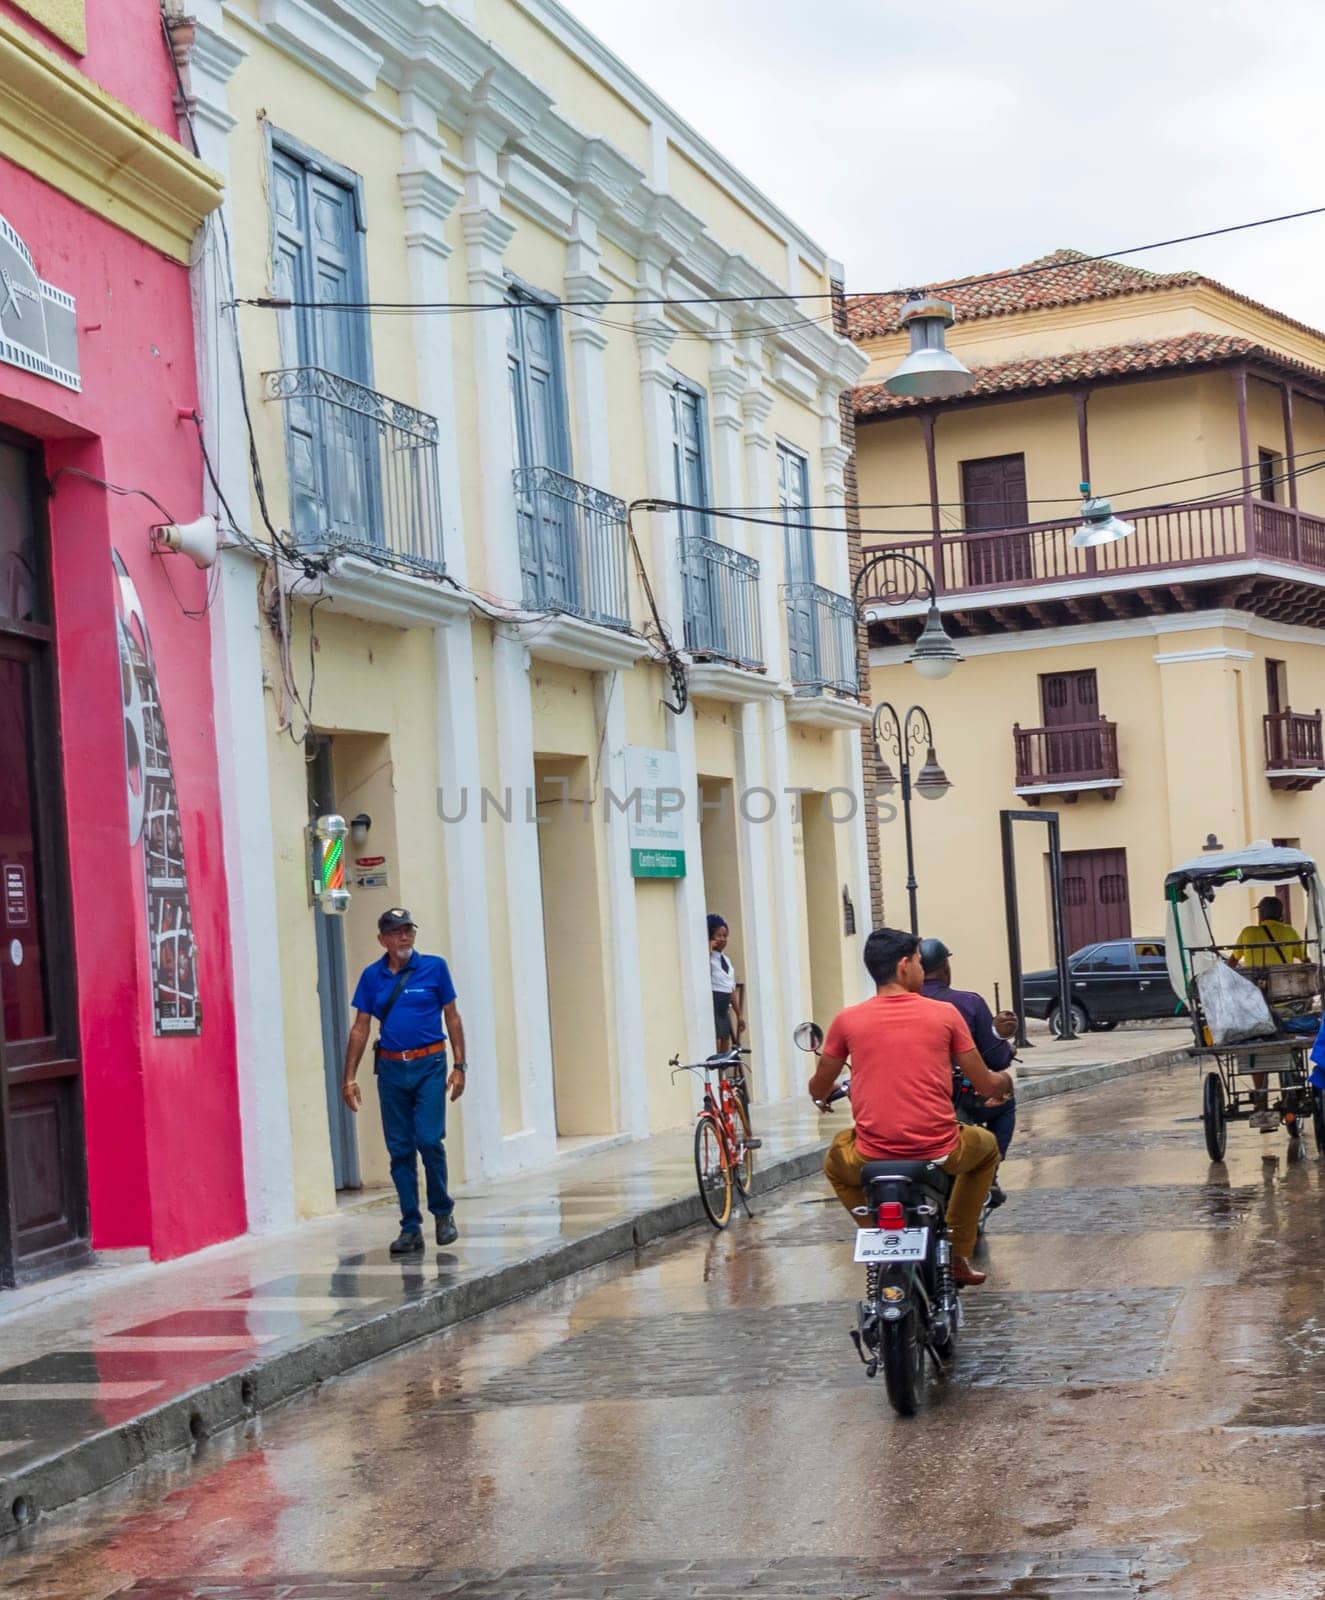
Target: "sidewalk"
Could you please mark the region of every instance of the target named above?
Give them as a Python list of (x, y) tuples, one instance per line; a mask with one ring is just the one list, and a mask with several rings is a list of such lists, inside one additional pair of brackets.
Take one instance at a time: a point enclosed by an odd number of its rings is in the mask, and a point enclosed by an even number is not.
[[(693, 1131), (688, 1129), (564, 1159), (547, 1170), (458, 1191), (461, 1237), (456, 1246), (401, 1263), (386, 1253), (397, 1226), (393, 1194), (270, 1236), (239, 1239), (172, 1263), (92, 1268), (51, 1283), (0, 1294), (0, 1534), (112, 1482), (160, 1453), (179, 1450), (378, 1355), (702, 1220), (692, 1159)], [(1026, 1101), (1172, 1063), (1190, 1043), (1186, 1028), (1119, 1030), (1059, 1045), (1040, 1033), (1024, 1064), (1019, 1096)], [(816, 1171), (826, 1138), (844, 1123), (840, 1116), (826, 1125), (806, 1100), (753, 1108), (763, 1146), (757, 1161), (755, 1195)]]

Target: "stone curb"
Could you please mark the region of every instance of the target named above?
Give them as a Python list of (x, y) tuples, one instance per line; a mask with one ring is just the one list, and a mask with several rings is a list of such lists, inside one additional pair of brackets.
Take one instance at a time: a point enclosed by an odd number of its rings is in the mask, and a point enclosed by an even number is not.
[[(367, 1362), (451, 1326), (514, 1301), (575, 1274), (704, 1221), (698, 1194), (666, 1202), (567, 1242), (408, 1303), (399, 1305), (205, 1384), (96, 1435), (72, 1443), (0, 1480), (0, 1537), (119, 1480), (158, 1457), (183, 1450)], [(1190, 1056), (1184, 1048), (1123, 1061), (1096, 1063), (1018, 1082), (1018, 1100), (1026, 1102), (1090, 1087), (1109, 1080), (1174, 1065)], [(756, 1172), (753, 1195), (766, 1193), (819, 1171), (826, 1140), (778, 1156)]]

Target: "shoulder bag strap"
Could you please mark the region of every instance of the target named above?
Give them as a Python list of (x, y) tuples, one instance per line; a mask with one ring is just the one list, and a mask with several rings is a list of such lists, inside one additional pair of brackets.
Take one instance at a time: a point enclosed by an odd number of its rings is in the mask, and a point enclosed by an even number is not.
[(412, 969), (412, 963), (402, 970), (398, 976), (395, 984), (384, 1005), (379, 1018), (379, 1032), (374, 1045), (374, 1051), (380, 1049), (381, 1035), (391, 1011), (403, 988), (407, 977)]

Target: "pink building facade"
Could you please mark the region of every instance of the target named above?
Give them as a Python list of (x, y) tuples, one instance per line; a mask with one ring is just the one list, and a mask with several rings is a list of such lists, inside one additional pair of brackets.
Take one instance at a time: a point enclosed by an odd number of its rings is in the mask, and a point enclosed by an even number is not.
[(209, 570), (155, 548), (151, 528), (200, 516), (203, 482), (188, 259), (206, 217), (220, 200), (219, 181), (178, 144), (175, 75), (156, 0), (33, 0), (24, 6), (0, 0), (0, 75), (17, 106), (17, 132), (0, 159), (0, 1248), (0, 1286), (72, 1267), (95, 1251), (136, 1251), (169, 1258), (242, 1232), (246, 1225), (225, 864), (211, 696)]

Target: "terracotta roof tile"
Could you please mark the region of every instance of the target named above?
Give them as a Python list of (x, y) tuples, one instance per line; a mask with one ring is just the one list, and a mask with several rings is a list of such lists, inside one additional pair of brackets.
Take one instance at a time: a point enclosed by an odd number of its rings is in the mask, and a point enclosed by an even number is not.
[[(972, 369), (976, 382), (965, 398), (1037, 390), (1069, 384), (1159, 371), (1224, 364), (1236, 360), (1258, 361), (1325, 381), (1325, 372), (1290, 359), (1244, 337), (1197, 331), (1164, 339), (1022, 359)], [(855, 411), (858, 418), (903, 411), (934, 402), (889, 395), (881, 382), (859, 386), (855, 391)]]
[[(959, 320), (968, 321), (1178, 287), (1195, 286), (1206, 280), (1194, 271), (1161, 274), (1112, 260), (1089, 260), (1083, 252), (1064, 248), (1008, 271), (1022, 272), (1037, 268), (1031, 275), (965, 284), (958, 280), (924, 286), (952, 302)], [(905, 294), (855, 295), (848, 298), (848, 330), (851, 338), (859, 339), (899, 332), (898, 316)]]

